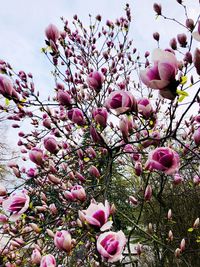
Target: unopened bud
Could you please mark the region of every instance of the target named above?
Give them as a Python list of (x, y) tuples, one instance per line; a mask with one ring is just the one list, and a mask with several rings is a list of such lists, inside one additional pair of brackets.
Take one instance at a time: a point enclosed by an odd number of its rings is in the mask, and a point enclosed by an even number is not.
[(167, 219), (170, 220), (172, 219), (172, 210), (170, 209), (168, 210)]
[(150, 200), (152, 196), (152, 189), (150, 185), (148, 185), (145, 190), (145, 192), (144, 197), (145, 201), (150, 201)]
[(168, 237), (169, 241), (173, 241), (173, 234), (171, 230), (170, 230), (168, 234)]
[(179, 258), (181, 253), (181, 252), (180, 248), (178, 248), (176, 249), (174, 255), (175, 253), (175, 257)]
[(162, 8), (160, 4), (156, 3), (154, 3), (153, 7), (154, 11), (158, 14), (156, 15), (161, 15), (162, 13)]
[(184, 237), (181, 241), (180, 246), (181, 252), (185, 250), (185, 245), (186, 245)]
[(197, 218), (194, 223), (193, 226), (193, 228), (198, 228), (199, 227), (200, 219), (198, 218)]
[(157, 41), (159, 41), (160, 38), (160, 34), (158, 32), (154, 32), (153, 34), (153, 38)]

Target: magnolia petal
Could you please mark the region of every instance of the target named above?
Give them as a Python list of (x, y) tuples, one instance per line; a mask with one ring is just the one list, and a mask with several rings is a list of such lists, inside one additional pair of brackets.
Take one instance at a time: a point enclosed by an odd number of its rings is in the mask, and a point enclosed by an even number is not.
[(192, 36), (195, 40), (200, 42), (200, 35), (198, 31), (196, 31), (192, 33)]
[(105, 231), (110, 230), (111, 226), (112, 228), (113, 221), (109, 221), (105, 223), (100, 229), (100, 231), (104, 232)]

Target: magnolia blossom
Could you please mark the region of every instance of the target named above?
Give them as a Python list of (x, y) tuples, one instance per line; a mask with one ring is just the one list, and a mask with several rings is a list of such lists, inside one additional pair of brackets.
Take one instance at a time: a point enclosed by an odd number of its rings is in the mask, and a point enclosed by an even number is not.
[(74, 108), (68, 111), (68, 118), (73, 122), (80, 126), (84, 125), (85, 123), (85, 121), (83, 113), (80, 109), (76, 108)]
[(37, 148), (34, 148), (30, 151), (29, 156), (30, 160), (36, 164), (38, 165), (42, 165), (43, 161), (43, 151), (41, 149)]
[(142, 114), (145, 118), (149, 118), (151, 115), (153, 111), (153, 109), (151, 105), (150, 100), (147, 98), (141, 98), (143, 99), (139, 99), (138, 102), (138, 112)]
[(169, 148), (165, 147), (160, 147), (158, 148), (157, 148), (150, 153), (147, 161), (145, 167), (150, 170), (159, 170), (164, 172), (165, 173), (170, 175), (176, 173), (179, 168), (180, 162), (179, 155), (173, 150)]
[(198, 41), (200, 41), (200, 20), (198, 23), (198, 27), (196, 32), (195, 30), (192, 34), (193, 38)]
[(17, 99), (18, 99), (18, 96), (15, 89), (14, 90), (13, 85), (11, 81), (11, 80), (4, 76), (0, 76), (0, 94), (1, 94), (5, 97), (9, 98), (13, 97)]
[(118, 90), (120, 91), (115, 91), (111, 93), (110, 94), (105, 103), (105, 105), (108, 109), (112, 109), (116, 111), (117, 114), (126, 113), (124, 112), (131, 111), (137, 111), (137, 102), (133, 95), (130, 92), (126, 91)]
[(99, 92), (102, 87), (102, 84), (104, 80), (104, 77), (102, 73), (98, 71), (94, 71), (92, 72), (91, 72), (87, 78), (87, 80), (86, 80), (89, 87), (93, 89), (97, 92)]
[(38, 249), (34, 249), (31, 256), (31, 260), (33, 264), (39, 264), (41, 260), (42, 257), (40, 251)]
[(161, 95), (165, 98), (172, 100), (176, 97), (176, 88), (178, 84), (178, 83), (175, 78), (176, 75), (178, 70), (178, 62), (174, 54), (168, 51), (164, 51), (160, 49), (155, 49), (153, 53), (152, 59), (154, 63), (154, 66), (150, 67), (148, 67), (144, 70), (140, 71), (140, 75), (142, 82), (150, 88), (159, 90)]
[(105, 128), (107, 123), (108, 113), (106, 109), (107, 108), (97, 108), (92, 111), (92, 116), (95, 121), (104, 128)]
[(61, 105), (66, 106), (70, 106), (72, 101), (71, 98), (70, 94), (67, 92), (62, 90), (58, 90), (57, 97), (58, 100)]
[(69, 252), (71, 249), (71, 244), (72, 246), (71, 241), (72, 241), (71, 236), (69, 232), (65, 230), (61, 230), (63, 231), (57, 231), (54, 237), (54, 243), (57, 248), (61, 250), (63, 250), (67, 252)]
[(54, 154), (55, 153), (58, 151), (58, 147), (57, 142), (53, 137), (50, 136), (44, 139), (44, 146), (49, 152)]
[(196, 129), (193, 135), (193, 137), (194, 141), (197, 146), (200, 145), (200, 127), (197, 129)]
[(46, 254), (48, 255), (43, 256), (40, 263), (40, 267), (56, 267), (56, 261), (54, 256), (50, 254)]
[(10, 216), (10, 220), (13, 221), (15, 221), (20, 218), (21, 215), (28, 209), (29, 205), (30, 199), (26, 192), (25, 191), (21, 191), (21, 192), (14, 193), (7, 198), (8, 199), (3, 200), (2, 206), (4, 211), (10, 212), (13, 214)]
[(49, 24), (47, 28), (46, 27), (45, 32), (47, 39), (52, 41), (55, 42), (58, 40), (60, 34), (58, 29), (55, 25), (51, 24)]
[(126, 238), (123, 232), (121, 231), (117, 232), (113, 232), (109, 231), (110, 232), (106, 232), (100, 235), (97, 240), (97, 249), (98, 251), (104, 259), (105, 258), (108, 262), (112, 262), (111, 263), (119, 261), (122, 257), (122, 253), (124, 248), (126, 244)]
[(106, 200), (104, 205), (101, 203), (91, 203), (87, 210), (79, 211), (79, 216), (82, 221), (86, 221), (87, 223), (98, 227), (102, 227), (103, 225), (107, 223), (110, 213), (110, 206), (107, 200)]
[(81, 185), (77, 185), (73, 186), (70, 190), (71, 191), (66, 191), (64, 192), (64, 196), (68, 199), (73, 201), (76, 200), (84, 201), (86, 199), (86, 195), (85, 190)]

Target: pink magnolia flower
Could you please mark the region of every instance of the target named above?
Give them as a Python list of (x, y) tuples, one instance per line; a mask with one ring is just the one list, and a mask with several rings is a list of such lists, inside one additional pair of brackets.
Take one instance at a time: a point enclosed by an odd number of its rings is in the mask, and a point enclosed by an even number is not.
[(159, 170), (169, 175), (176, 173), (179, 168), (180, 162), (179, 155), (173, 150), (169, 148), (165, 147), (160, 147), (158, 148), (157, 148), (150, 153), (147, 161), (145, 167), (149, 170)]
[(7, 198), (8, 199), (3, 200), (2, 206), (4, 211), (11, 212), (12, 214), (10, 217), (10, 221), (15, 221), (20, 218), (21, 215), (28, 209), (29, 205), (30, 199), (26, 192), (25, 191), (21, 191), (21, 192), (14, 193)]
[(0, 185), (0, 196), (4, 196), (8, 193), (7, 192), (6, 188), (2, 185)]
[(196, 48), (194, 52), (193, 62), (196, 69), (197, 74), (200, 75), (200, 49)]
[(86, 195), (85, 190), (81, 185), (77, 185), (73, 186), (70, 190), (71, 191), (66, 191), (64, 192), (64, 196), (68, 199), (73, 201), (77, 200), (84, 201), (86, 199)]
[(60, 230), (62, 231), (57, 231), (54, 237), (54, 243), (56, 247), (60, 250), (65, 250), (63, 251), (69, 252), (71, 250), (72, 242), (71, 236), (69, 232), (65, 230)]
[(106, 108), (97, 108), (92, 111), (92, 116), (96, 123), (100, 124), (104, 129), (106, 127), (107, 123), (108, 114)]
[(86, 80), (89, 87), (93, 89), (97, 92), (99, 92), (102, 87), (102, 84), (104, 80), (104, 77), (102, 73), (98, 71), (94, 71), (92, 72), (91, 72), (87, 78), (87, 80)]
[(29, 156), (30, 160), (36, 164), (38, 165), (42, 165), (43, 161), (43, 151), (41, 149), (37, 148), (34, 148), (30, 151)]
[(57, 142), (53, 137), (50, 136), (44, 139), (44, 146), (49, 152), (54, 154), (58, 151), (58, 147)]
[(13, 85), (11, 81), (11, 80), (4, 76), (0, 76), (0, 94), (1, 94), (5, 97), (9, 98), (9, 100), (12, 96), (13, 97), (17, 99), (18, 99), (18, 96), (15, 89), (14, 90)]
[(133, 95), (130, 92), (126, 91), (118, 90), (120, 91), (115, 91), (111, 93), (110, 94), (105, 103), (105, 106), (109, 109), (114, 109), (118, 115), (119, 114), (124, 113), (128, 111), (137, 111), (137, 102)]
[(52, 40), (55, 44), (58, 39), (60, 35), (58, 28), (54, 25), (53, 24), (49, 24), (47, 28), (45, 30), (45, 34), (48, 40)]
[(48, 255), (43, 256), (40, 263), (40, 267), (56, 267), (56, 261), (54, 256), (50, 254), (46, 254)]
[(80, 126), (83, 126), (85, 123), (85, 121), (83, 113), (80, 109), (76, 108), (74, 108), (68, 111), (68, 118), (73, 122)]
[(149, 118), (151, 115), (153, 111), (153, 109), (151, 105), (150, 100), (147, 98), (141, 98), (143, 99), (139, 99), (138, 102), (138, 112), (144, 116), (145, 118)]
[(104, 205), (101, 203), (91, 203), (87, 210), (79, 211), (79, 216), (82, 221), (86, 221), (89, 224), (99, 227), (101, 227), (107, 223), (110, 213), (110, 206), (107, 200), (106, 200)]
[(40, 251), (38, 249), (34, 249), (31, 256), (31, 260), (33, 264), (40, 264), (41, 259), (42, 257)]
[(198, 23), (198, 27), (196, 32), (195, 30), (192, 34), (193, 38), (198, 41), (200, 41), (200, 20)]
[(197, 146), (200, 145), (200, 127), (197, 129), (196, 129), (193, 135), (193, 137), (194, 141)]
[(126, 244), (126, 238), (123, 232), (122, 231), (116, 232), (108, 231), (110, 232), (106, 232), (100, 235), (97, 240), (97, 249), (98, 251), (104, 259), (105, 258), (108, 262), (112, 262), (111, 263), (119, 261), (122, 257), (122, 253), (124, 248)]
[(164, 51), (160, 49), (156, 49), (153, 53), (152, 60), (153, 58), (154, 66), (152, 67), (148, 67), (144, 70), (140, 71), (140, 75), (142, 82), (150, 88), (154, 89), (158, 89), (161, 95), (165, 98), (172, 100), (176, 97), (176, 88), (178, 84), (178, 83), (175, 78), (176, 75), (178, 70), (178, 62), (174, 54), (168, 51)]
[(71, 97), (68, 92), (62, 90), (58, 90), (57, 97), (58, 100), (61, 105), (69, 107), (67, 106), (70, 106), (72, 101), (71, 102)]
[(8, 217), (4, 214), (0, 213), (0, 225), (2, 223), (3, 224), (8, 222)]

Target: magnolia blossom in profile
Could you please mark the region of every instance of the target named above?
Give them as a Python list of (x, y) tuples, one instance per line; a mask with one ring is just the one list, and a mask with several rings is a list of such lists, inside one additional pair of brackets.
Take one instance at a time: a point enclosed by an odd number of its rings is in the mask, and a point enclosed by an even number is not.
[(29, 156), (30, 160), (36, 164), (38, 165), (42, 165), (43, 161), (43, 151), (41, 149), (37, 148), (34, 148), (30, 151)]
[(76, 108), (72, 108), (74, 109), (69, 110), (67, 114), (68, 114), (68, 118), (73, 122), (80, 126), (83, 126), (85, 123), (85, 121), (83, 113), (80, 109)]
[(48, 40), (50, 40), (56, 43), (56, 42), (58, 39), (60, 35), (60, 33), (57, 27), (53, 24), (49, 24), (47, 28), (45, 30), (45, 34)]
[(40, 251), (38, 249), (34, 249), (31, 256), (31, 260), (33, 264), (40, 264), (41, 259), (42, 257)]
[(92, 72), (91, 72), (87, 78), (87, 80), (86, 80), (89, 87), (93, 89), (97, 92), (99, 92), (102, 87), (102, 84), (104, 80), (104, 77), (102, 73), (98, 71), (94, 71)]
[(40, 267), (56, 267), (56, 261), (54, 256), (50, 254), (46, 254), (48, 255), (43, 256), (40, 263)]
[(102, 107), (104, 108), (97, 108), (92, 111), (92, 116), (96, 123), (97, 123), (104, 128), (106, 127), (107, 123), (108, 113), (106, 109), (107, 108)]
[(57, 97), (58, 100), (61, 105), (66, 106), (67, 106), (67, 107), (71, 105), (72, 102), (70, 94), (67, 92), (62, 90), (58, 90)]
[(81, 220), (87, 222), (87, 223), (95, 226), (100, 228), (108, 222), (108, 219), (110, 215), (110, 206), (107, 200), (106, 200), (104, 205), (101, 203), (95, 203), (91, 202), (91, 203), (87, 209), (88, 210), (85, 210), (79, 211), (79, 216)]
[(15, 221), (20, 218), (21, 215), (28, 209), (29, 205), (30, 199), (26, 192), (26, 191), (22, 190), (24, 191), (14, 193), (7, 198), (8, 199), (3, 200), (2, 207), (4, 211), (12, 213), (9, 219), (11, 220), (9, 221)]
[(108, 231), (110, 232), (106, 232), (100, 235), (97, 240), (97, 249), (101, 256), (109, 262), (111, 262), (111, 263), (119, 261), (122, 257), (122, 253), (124, 248), (126, 244), (126, 238), (123, 232), (122, 231), (116, 232)]
[(15, 89), (14, 88), (12, 83), (11, 80), (4, 76), (0, 76), (0, 94), (1, 94), (5, 97), (9, 98), (9, 99), (13, 97), (17, 99), (18, 99), (18, 96)]
[(197, 129), (196, 129), (193, 135), (193, 137), (194, 141), (197, 146), (200, 145), (200, 127)]
[(167, 174), (170, 175), (176, 173), (178, 170), (180, 165), (180, 161), (179, 156), (175, 151), (169, 148), (165, 147), (160, 147), (158, 148), (157, 148), (151, 152), (150, 153), (147, 161), (145, 167), (149, 170), (157, 170), (162, 171)]
[(196, 48), (194, 52), (193, 62), (196, 69), (197, 74), (200, 75), (200, 49), (198, 48)]
[(58, 147), (57, 142), (54, 137), (50, 136), (48, 138), (47, 136), (44, 140), (44, 146), (49, 152), (54, 154), (55, 153), (58, 151)]
[(153, 109), (149, 99), (147, 98), (141, 98), (143, 99), (139, 99), (138, 102), (138, 112), (144, 116), (145, 118), (149, 118), (152, 114), (153, 113)]
[(71, 250), (72, 242), (71, 236), (69, 232), (65, 230), (60, 230), (62, 231), (57, 231), (54, 237), (54, 243), (56, 247), (60, 250), (65, 250), (63, 251), (69, 252)]
[(197, 41), (200, 41), (200, 22), (199, 20), (198, 25), (197, 31), (192, 32), (192, 34), (193, 38)]
[(152, 59), (154, 63), (153, 67), (148, 67), (144, 70), (140, 71), (140, 75), (142, 82), (150, 88), (154, 89), (158, 89), (161, 95), (165, 98), (172, 100), (176, 97), (176, 90), (178, 83), (175, 78), (178, 70), (178, 62), (174, 54), (168, 51), (164, 51), (160, 49), (155, 49), (153, 53)]
[(115, 91), (111, 93), (110, 94), (107, 99), (105, 103), (106, 108), (116, 110), (114, 111), (118, 114), (121, 114), (129, 111), (133, 111), (137, 112), (137, 101), (133, 95), (130, 92), (126, 91), (118, 90), (120, 91)]

